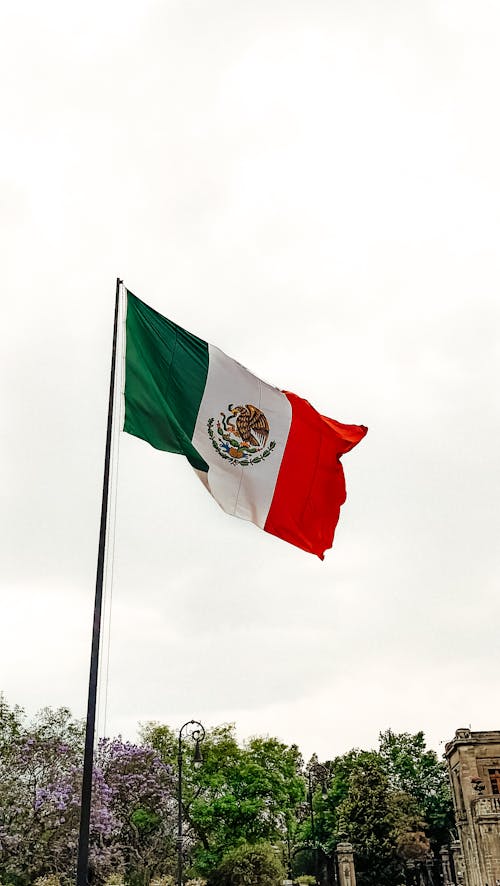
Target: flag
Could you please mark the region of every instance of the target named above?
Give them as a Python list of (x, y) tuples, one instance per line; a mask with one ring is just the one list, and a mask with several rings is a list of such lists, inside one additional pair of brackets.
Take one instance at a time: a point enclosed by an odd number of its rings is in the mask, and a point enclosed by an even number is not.
[(325, 551), (331, 547), (340, 509), (346, 497), (344, 476), (340, 458), (362, 439), (367, 430), (364, 426), (342, 424), (319, 414), (307, 401), (294, 394), (280, 390), (262, 381), (224, 353), (161, 315), (127, 291), (124, 431), (143, 439), (157, 449), (184, 455), (221, 508), (229, 514), (251, 521), (264, 530), (322, 559)]

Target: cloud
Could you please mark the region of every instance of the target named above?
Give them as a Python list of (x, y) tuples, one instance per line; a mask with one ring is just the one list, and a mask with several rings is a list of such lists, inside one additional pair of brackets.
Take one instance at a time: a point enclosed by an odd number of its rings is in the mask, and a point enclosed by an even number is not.
[(0, 204), (6, 257), (2, 267), (3, 341), (0, 370), (2, 402), (2, 577), (5, 611), (0, 630), (0, 666), (9, 700), (31, 707), (63, 703), (84, 714), (95, 573), (115, 279), (119, 275), (145, 301), (235, 357), (264, 379), (305, 396), (324, 414), (369, 425), (367, 440), (344, 459), (348, 493), (333, 548), (324, 564), (219, 511), (187, 464), (124, 435), (120, 443), (111, 618), (106, 729), (133, 735), (138, 720), (235, 719), (242, 733), (271, 732), (328, 756), (354, 745), (375, 743), (379, 728), (425, 729), (437, 744), (469, 721), (484, 729), (494, 680), (498, 509), (498, 323), (499, 135), (494, 107), (498, 12), (487, 2), (425, 5), (357, 2), (159, 3), (91, 3), (77, 11), (61, 3), (16, 5), (3, 12), (1, 93), (6, 125)]

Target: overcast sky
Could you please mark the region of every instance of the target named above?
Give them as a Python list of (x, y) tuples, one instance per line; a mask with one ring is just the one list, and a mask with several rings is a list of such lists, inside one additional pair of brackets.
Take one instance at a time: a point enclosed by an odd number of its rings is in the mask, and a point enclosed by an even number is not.
[(155, 718), (177, 728), (193, 716), (208, 726), (234, 720), (240, 736), (268, 733), (327, 758), (355, 746), (374, 747), (379, 730), (423, 731), (438, 752), (458, 727), (498, 729), (499, 604), (499, 345), (500, 127), (498, 111), (500, 8), (488, 0), (88, 0), (84, 3), (21, 1), (4, 5), (0, 25), (0, 193), (3, 342), (1, 353), (1, 554), (0, 689), (31, 713), (43, 705), (66, 705), (82, 717), (86, 701), (101, 492), (115, 280), (118, 275), (145, 302), (234, 357), (266, 381), (304, 396), (324, 415), (369, 426), (368, 436), (343, 460), (348, 492), (333, 548), (322, 562), (220, 511), (183, 458), (158, 452), (137, 439), (120, 434), (110, 640), (106, 621), (99, 731), (134, 738), (138, 722)]

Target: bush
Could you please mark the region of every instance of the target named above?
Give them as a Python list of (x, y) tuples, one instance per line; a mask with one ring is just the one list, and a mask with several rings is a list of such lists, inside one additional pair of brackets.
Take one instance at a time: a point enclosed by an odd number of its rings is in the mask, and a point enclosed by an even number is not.
[(300, 886), (315, 886), (316, 881), (314, 876), (310, 875), (300, 875), (293, 881), (297, 884), (300, 884)]
[(125, 882), (125, 874), (122, 872), (117, 872), (115, 871), (107, 877), (105, 882), (105, 886), (122, 886)]
[(218, 867), (210, 876), (207, 882), (207, 886), (281, 886), (285, 873), (283, 866), (272, 847), (268, 844), (258, 844), (254, 845), (244, 844), (243, 845), (227, 853)]

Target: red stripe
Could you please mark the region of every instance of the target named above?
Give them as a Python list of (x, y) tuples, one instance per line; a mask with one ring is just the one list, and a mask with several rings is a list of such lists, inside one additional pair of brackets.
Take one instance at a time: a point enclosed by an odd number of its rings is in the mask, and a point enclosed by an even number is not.
[(284, 392), (292, 406), (292, 422), (271, 505), (264, 529), (269, 532), (323, 559), (324, 552), (331, 547), (341, 507), (346, 497), (344, 475), (339, 456), (350, 450), (363, 438), (367, 431), (364, 426), (346, 425), (321, 415), (305, 400), (292, 393)]

